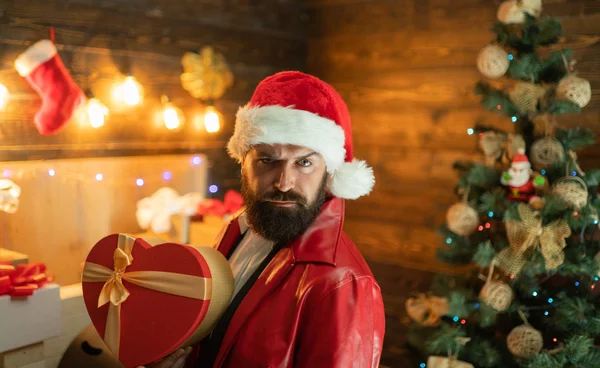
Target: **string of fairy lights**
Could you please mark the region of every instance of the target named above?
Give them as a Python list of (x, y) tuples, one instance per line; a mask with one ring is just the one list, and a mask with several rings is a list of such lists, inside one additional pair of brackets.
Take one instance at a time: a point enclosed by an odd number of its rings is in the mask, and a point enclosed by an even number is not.
[[(82, 182), (88, 184), (100, 183), (104, 185), (115, 186), (132, 186), (143, 187), (147, 185), (158, 184), (167, 184), (173, 180), (179, 175), (187, 175), (189, 172), (189, 168), (183, 168), (179, 170), (170, 169), (168, 170), (160, 170), (155, 174), (150, 176), (144, 175), (134, 175), (129, 178), (124, 178), (121, 172), (118, 176), (110, 177), (105, 173), (100, 170), (86, 174), (79, 172), (63, 170), (56, 167), (49, 161), (45, 168), (27, 169), (20, 168), (16, 169), (5, 168), (0, 171), (1, 177), (7, 179), (22, 179), (24, 175), (29, 174), (33, 177), (43, 175), (51, 178), (55, 178), (64, 182)], [(190, 164), (192, 168), (200, 166), (204, 161), (201, 156), (193, 156), (190, 160)], [(209, 193), (215, 194), (220, 190), (217, 184), (212, 184), (208, 186)]]
[[(144, 89), (134, 76), (130, 75), (123, 78), (117, 78), (111, 92), (111, 98), (113, 103), (119, 106), (130, 107), (134, 107), (140, 105), (144, 102)], [(104, 126), (109, 116), (109, 108), (101, 101), (97, 98), (90, 96), (85, 103), (75, 114), (75, 119), (80, 126), (88, 126), (96, 129)], [(165, 127), (169, 130), (176, 131), (180, 129), (186, 121), (186, 117), (182, 110), (173, 104), (166, 95), (161, 95), (162, 110), (160, 112), (160, 117)], [(209, 133), (217, 133), (220, 129), (220, 114), (213, 105), (207, 105), (202, 114), (193, 116), (192, 120), (194, 127), (199, 128), (201, 127)], [(0, 111), (8, 105), (11, 97), (9, 90), (4, 84), (0, 84)]]

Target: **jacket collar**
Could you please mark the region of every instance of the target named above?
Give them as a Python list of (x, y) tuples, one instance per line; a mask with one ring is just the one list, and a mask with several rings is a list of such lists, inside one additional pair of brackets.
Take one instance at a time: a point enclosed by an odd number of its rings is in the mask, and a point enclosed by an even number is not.
[[(215, 362), (214, 367), (222, 367), (243, 325), (264, 298), (277, 287), (297, 263), (315, 262), (335, 265), (335, 257), (338, 243), (341, 236), (344, 219), (344, 199), (334, 198), (325, 203), (320, 214), (312, 225), (299, 238), (280, 250), (269, 264), (241, 302), (230, 321)], [(238, 213), (233, 219), (218, 238), (218, 250), (227, 257), (244, 232), (249, 229), (245, 221)]]
[[(344, 199), (338, 198), (333, 198), (325, 202), (320, 213), (310, 227), (298, 238), (289, 245), (291, 249), (292, 262), (297, 263), (323, 263), (335, 266), (335, 257), (338, 243), (341, 236), (344, 222), (344, 216), (345, 204)], [(249, 227), (246, 221), (246, 214), (243, 212), (232, 220), (230, 226), (235, 227), (226, 232), (231, 235), (224, 238), (226, 244), (221, 244), (222, 250), (226, 256), (231, 250), (236, 238), (248, 231)]]

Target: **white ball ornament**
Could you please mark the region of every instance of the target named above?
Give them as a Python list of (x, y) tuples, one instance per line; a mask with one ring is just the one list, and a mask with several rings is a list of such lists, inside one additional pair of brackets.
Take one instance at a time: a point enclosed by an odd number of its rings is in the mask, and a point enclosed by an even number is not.
[(574, 75), (569, 75), (562, 79), (559, 83), (556, 90), (557, 98), (573, 102), (583, 109), (591, 100), (591, 86), (589, 81)]
[(525, 23), (525, 13), (535, 17), (539, 17), (542, 10), (542, 0), (509, 0), (503, 2), (498, 9), (497, 14), (497, 19), (505, 24), (520, 24)]
[(523, 324), (525, 325), (518, 326), (511, 331), (507, 337), (507, 346), (510, 352), (516, 357), (524, 359), (531, 359), (537, 356), (543, 348), (543, 338), (540, 332), (528, 324)]
[(497, 45), (487, 45), (479, 52), (477, 59), (477, 66), (479, 71), (485, 76), (492, 79), (501, 77), (501, 76), (505, 75), (508, 70), (510, 65), (510, 61), (508, 57), (508, 54), (504, 49)]
[(462, 236), (467, 236), (473, 233), (480, 223), (477, 211), (467, 203), (459, 202), (450, 207), (447, 213), (447, 225), (450, 230), (455, 233)]
[(508, 284), (498, 281), (488, 281), (484, 286), (480, 292), (479, 299), (484, 303), (490, 306), (494, 309), (500, 312), (508, 310), (512, 302), (514, 294), (512, 289)]

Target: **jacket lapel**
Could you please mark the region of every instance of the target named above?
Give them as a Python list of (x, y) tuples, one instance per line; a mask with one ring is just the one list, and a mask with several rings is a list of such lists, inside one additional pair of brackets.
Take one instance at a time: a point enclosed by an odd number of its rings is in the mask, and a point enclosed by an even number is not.
[(224, 337), (214, 367), (220, 367), (224, 364), (225, 360), (238, 336), (240, 330), (243, 326), (248, 318), (254, 311), (265, 297), (272, 292), (292, 269), (295, 263), (291, 248), (287, 247), (280, 250), (264, 270), (244, 299), (243, 299), (231, 320)]
[(222, 253), (227, 258), (235, 244), (236, 244), (242, 233), (240, 226), (240, 221), (239, 217), (236, 217), (230, 221), (228, 225), (224, 227), (223, 231), (221, 233), (216, 239), (215, 245), (218, 251)]

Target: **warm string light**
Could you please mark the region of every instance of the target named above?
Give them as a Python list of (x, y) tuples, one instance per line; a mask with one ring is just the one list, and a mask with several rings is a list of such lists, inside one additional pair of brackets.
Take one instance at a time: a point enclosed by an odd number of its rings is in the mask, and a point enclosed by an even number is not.
[[(126, 186), (134, 184), (139, 187), (145, 186), (149, 179), (154, 185), (163, 182), (168, 182), (172, 180), (174, 176), (172, 171), (161, 171), (158, 177), (162, 180), (153, 180), (152, 176), (151, 178), (136, 177), (132, 180), (121, 177), (116, 177), (111, 181), (102, 172), (97, 172), (87, 175), (80, 173), (67, 172), (58, 170), (52, 167), (45, 170), (45, 174), (51, 177), (56, 177), (56, 180), (62, 180), (67, 182), (69, 178), (79, 182), (96, 183), (101, 182), (106, 185), (122, 185)], [(31, 172), (33, 177), (37, 177), (37, 170), (26, 171), (22, 169), (15, 171), (4, 168), (1, 172), (3, 178), (15, 178), (21, 181), (24, 172)], [(190, 160), (190, 165), (196, 167), (202, 164), (202, 157), (198, 156), (193, 156)], [(211, 193), (217, 193), (219, 189), (217, 185), (213, 184), (208, 188)], [(181, 170), (182, 173), (188, 170)]]
[(220, 130), (221, 122), (221, 116), (217, 109), (213, 105), (209, 105), (205, 107), (203, 112), (195, 117), (194, 125), (197, 130), (204, 130), (209, 133), (215, 133)]
[(185, 117), (181, 109), (177, 108), (175, 105), (170, 102), (167, 96), (164, 95), (160, 98), (163, 105), (163, 110), (162, 114), (163, 122), (165, 126), (168, 130), (176, 130), (180, 129), (183, 125), (185, 121)]
[(120, 104), (124, 104), (128, 106), (135, 106), (141, 104), (143, 100), (144, 90), (140, 83), (136, 79), (134, 76), (128, 75), (123, 81), (123, 82), (115, 86), (112, 92), (112, 96), (114, 101)]
[(90, 98), (86, 103), (78, 114), (77, 121), (83, 126), (90, 126), (93, 128), (98, 128), (104, 126), (106, 117), (108, 116), (109, 110), (101, 101), (95, 98)]
[(2, 84), (0, 84), (0, 110), (4, 109), (8, 103), (10, 96), (10, 94), (7, 88)]

